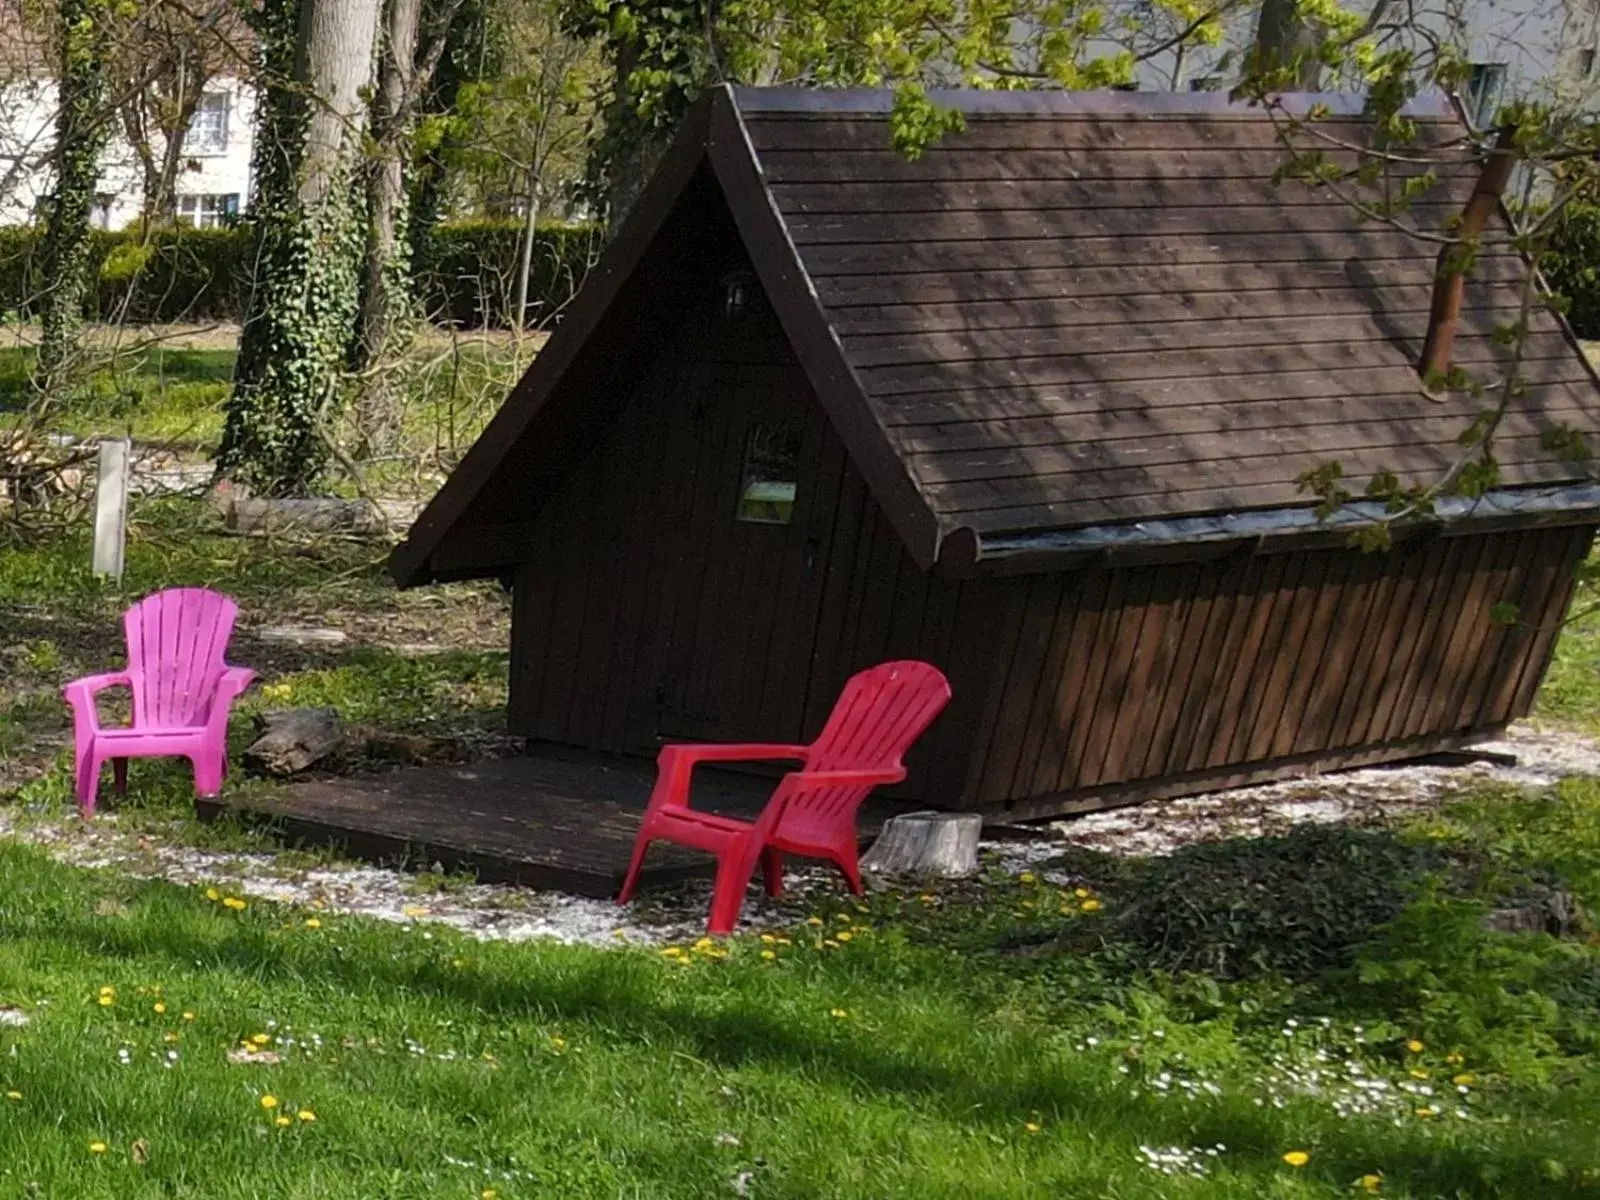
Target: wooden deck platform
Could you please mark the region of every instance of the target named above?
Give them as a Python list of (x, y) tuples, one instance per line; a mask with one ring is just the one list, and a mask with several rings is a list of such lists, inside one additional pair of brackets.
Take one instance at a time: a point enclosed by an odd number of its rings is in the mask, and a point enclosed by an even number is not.
[[(508, 882), (607, 899), (618, 893), (655, 774), (652, 762), (553, 749), (509, 758), (459, 765), (405, 768), (383, 774), (313, 781), (252, 795), (197, 802), (202, 819), (226, 810), (272, 823), (291, 842), (340, 845), (357, 857), (421, 867), (439, 863), (449, 870), (470, 869), (484, 882)], [(752, 818), (769, 796), (774, 781), (731, 771), (700, 768), (694, 776), (694, 806), (733, 816)], [(713, 860), (694, 851), (657, 843), (647, 858), (642, 887), (712, 873)], [(905, 806), (873, 797), (862, 807), (858, 825), (864, 840), (875, 835), (883, 820)]]

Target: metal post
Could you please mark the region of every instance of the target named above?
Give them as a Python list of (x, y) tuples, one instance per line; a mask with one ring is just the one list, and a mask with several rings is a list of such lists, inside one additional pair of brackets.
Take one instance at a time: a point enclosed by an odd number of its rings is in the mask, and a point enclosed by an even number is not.
[(119, 580), (123, 575), (127, 503), (131, 456), (131, 438), (108, 438), (99, 442), (92, 563), (93, 573)]

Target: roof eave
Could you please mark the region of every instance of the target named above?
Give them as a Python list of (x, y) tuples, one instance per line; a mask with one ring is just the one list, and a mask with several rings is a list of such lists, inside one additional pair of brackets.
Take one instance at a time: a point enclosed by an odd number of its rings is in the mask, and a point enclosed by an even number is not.
[[(955, 577), (1043, 573), (1108, 558), (1124, 561), (1202, 559), (1225, 554), (1245, 545), (1308, 548), (1314, 545), (1344, 545), (1353, 531), (1389, 516), (1381, 502), (1354, 501), (1324, 519), (1308, 505), (1051, 530), (984, 533), (965, 527), (947, 536), (939, 561), (941, 571)], [(1587, 482), (1553, 486), (1497, 489), (1477, 498), (1441, 497), (1431, 517), (1406, 523), (1402, 529), (1468, 533), (1558, 525), (1600, 523), (1600, 485)]]

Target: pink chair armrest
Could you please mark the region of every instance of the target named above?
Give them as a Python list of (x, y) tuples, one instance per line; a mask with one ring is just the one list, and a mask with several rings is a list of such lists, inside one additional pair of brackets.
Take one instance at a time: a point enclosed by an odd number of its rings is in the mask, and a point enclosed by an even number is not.
[(127, 672), (112, 672), (80, 678), (66, 685), (63, 690), (64, 699), (72, 707), (76, 721), (92, 731), (99, 730), (98, 715), (94, 698), (97, 693), (108, 688), (118, 686), (132, 686), (132, 675)]
[(219, 681), (207, 720), (207, 726), (214, 730), (225, 730), (232, 702), (247, 689), (256, 676), (256, 672), (251, 668), (228, 666)]

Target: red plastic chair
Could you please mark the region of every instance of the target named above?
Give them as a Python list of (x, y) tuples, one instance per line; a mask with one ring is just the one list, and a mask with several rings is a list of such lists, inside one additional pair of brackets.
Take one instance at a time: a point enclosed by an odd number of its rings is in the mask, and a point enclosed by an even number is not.
[[(224, 655), (238, 611), (232, 598), (203, 588), (175, 588), (151, 594), (124, 614), (128, 661), (127, 670), (83, 678), (67, 685), (63, 692), (74, 713), (77, 798), (85, 818), (93, 816), (101, 767), (110, 758), (119, 795), (125, 790), (127, 758), (187, 756), (193, 765), (196, 790), (201, 795), (216, 795), (225, 773), (227, 720), (232, 701), (249, 685), (255, 674), (251, 669), (226, 665)], [(112, 686), (126, 686), (132, 691), (132, 720), (130, 726), (106, 728), (100, 724), (94, 695)]]
[[(856, 810), (874, 787), (904, 780), (903, 754), (946, 705), (952, 692), (943, 674), (931, 664), (910, 660), (884, 663), (851, 677), (819, 737), (809, 746), (776, 744), (668, 745), (659, 753), (658, 774), (618, 903), (631, 900), (648, 846), (659, 839), (708, 851), (719, 859), (707, 932), (724, 935), (734, 930), (750, 877), (759, 858), (769, 896), (781, 894), (784, 853), (829, 859), (840, 867), (856, 895), (863, 890), (857, 861)], [(785, 775), (754, 823), (694, 810), (690, 806), (691, 773), (697, 762), (798, 761), (804, 766)]]

